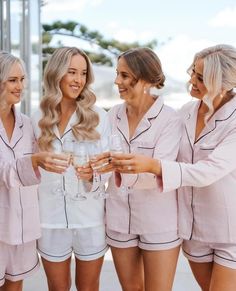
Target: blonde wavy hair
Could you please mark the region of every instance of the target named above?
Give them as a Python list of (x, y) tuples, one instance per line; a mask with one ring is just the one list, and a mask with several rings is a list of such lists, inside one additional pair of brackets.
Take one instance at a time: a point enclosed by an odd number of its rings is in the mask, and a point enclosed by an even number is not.
[(54, 126), (59, 124), (61, 113), (60, 103), (63, 97), (60, 85), (61, 80), (68, 70), (72, 56), (79, 55), (83, 56), (87, 64), (87, 70), (86, 83), (81, 93), (77, 98), (76, 103), (76, 112), (78, 121), (72, 128), (73, 134), (77, 140), (91, 140), (99, 138), (100, 136), (96, 129), (99, 122), (99, 115), (92, 109), (96, 101), (96, 97), (89, 87), (89, 86), (94, 80), (91, 62), (86, 54), (81, 50), (75, 47), (63, 47), (57, 49), (52, 55), (46, 65), (44, 73), (44, 95), (40, 104), (40, 107), (43, 115), (39, 122), (39, 126), (41, 130), (41, 134), (38, 140), (38, 143), (41, 150), (51, 150), (53, 141), (56, 137), (53, 130)]
[(219, 96), (223, 99), (229, 100), (235, 96), (234, 88), (236, 87), (236, 48), (232, 46), (224, 44), (220, 44), (210, 47), (206, 48), (199, 52), (195, 54), (193, 61), (187, 72), (191, 75), (197, 60), (202, 59), (204, 64), (203, 73), (203, 82), (207, 90), (207, 94), (203, 97), (202, 101), (208, 106), (209, 110), (206, 114), (205, 119), (205, 123), (210, 116), (214, 113), (214, 109), (213, 104), (215, 98)]

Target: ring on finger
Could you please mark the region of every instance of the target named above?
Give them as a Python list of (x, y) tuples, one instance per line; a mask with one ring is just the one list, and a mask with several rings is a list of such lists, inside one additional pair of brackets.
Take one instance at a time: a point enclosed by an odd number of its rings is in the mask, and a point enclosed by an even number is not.
[(132, 170), (132, 168), (133, 167), (129, 166), (127, 167), (128, 171)]

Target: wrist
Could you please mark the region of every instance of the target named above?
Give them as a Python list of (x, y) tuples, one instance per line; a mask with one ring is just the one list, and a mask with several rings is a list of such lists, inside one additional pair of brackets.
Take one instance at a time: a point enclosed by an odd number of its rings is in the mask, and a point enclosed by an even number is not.
[(161, 161), (157, 159), (153, 159), (151, 168), (151, 172), (156, 175), (158, 176), (162, 176), (162, 174)]
[(38, 163), (37, 154), (33, 154), (31, 157), (32, 166), (35, 171), (38, 167)]

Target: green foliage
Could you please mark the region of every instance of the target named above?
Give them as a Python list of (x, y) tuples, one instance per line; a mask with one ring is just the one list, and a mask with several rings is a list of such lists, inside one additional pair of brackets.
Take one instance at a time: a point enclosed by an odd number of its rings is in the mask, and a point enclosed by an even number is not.
[[(43, 24), (43, 34), (42, 38), (43, 44), (43, 52), (44, 60), (48, 58), (46, 57), (53, 52), (57, 48), (49, 45), (54, 35), (71, 36), (88, 42), (96, 47), (96, 51), (92, 51), (86, 52), (90, 58), (92, 62), (103, 65), (112, 66), (114, 61), (115, 57), (121, 53), (131, 48), (143, 46), (148, 47), (152, 49), (157, 46), (157, 40), (151, 40), (150, 42), (140, 45), (139, 42), (127, 43), (123, 42), (113, 39), (109, 40), (104, 38), (102, 34), (95, 30), (91, 32), (85, 25), (72, 21), (66, 22), (56, 21), (51, 24)], [(63, 45), (60, 41), (57, 45), (57, 47)]]

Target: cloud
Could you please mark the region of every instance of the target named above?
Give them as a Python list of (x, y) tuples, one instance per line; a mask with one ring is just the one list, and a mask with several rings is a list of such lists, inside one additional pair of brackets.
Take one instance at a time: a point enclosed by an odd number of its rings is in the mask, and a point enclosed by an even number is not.
[(55, 19), (75, 20), (79, 17), (77, 16), (86, 9), (93, 8), (100, 6), (104, 1), (105, 0), (72, 0), (68, 1), (60, 0), (49, 0), (45, 2), (47, 3), (46, 4), (42, 9), (42, 18), (47, 22), (51, 21), (55, 21)]
[(108, 24), (108, 28), (111, 35), (117, 40), (121, 42), (125, 42), (129, 43), (139, 41), (137, 42), (142, 43), (150, 41), (156, 38), (156, 36), (154, 32), (148, 31), (139, 31), (132, 29), (127, 28), (123, 29), (119, 28), (122, 27), (116, 22), (112, 22)]
[(213, 27), (224, 27), (235, 28), (236, 26), (236, 6), (234, 7), (228, 7), (221, 11), (217, 14), (211, 19), (209, 21), (209, 25)]
[(217, 44), (205, 39), (192, 39), (186, 35), (178, 35), (160, 47), (156, 51), (162, 63), (164, 72), (172, 78), (176, 80), (185, 82), (188, 81), (189, 76), (186, 72), (187, 68), (191, 65), (195, 53), (209, 46)]
[(47, 16), (49, 12), (53, 12), (54, 16), (53, 14), (54, 18), (57, 12), (65, 12), (80, 11), (84, 9), (90, 1), (88, 0), (79, 0), (81, 1), (75, 0), (70, 0), (69, 5), (68, 5), (67, 1), (59, 0), (48, 0), (43, 8), (47, 14)]

